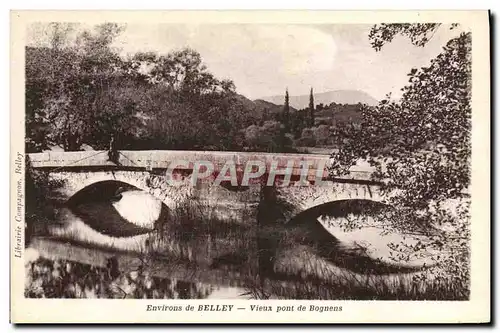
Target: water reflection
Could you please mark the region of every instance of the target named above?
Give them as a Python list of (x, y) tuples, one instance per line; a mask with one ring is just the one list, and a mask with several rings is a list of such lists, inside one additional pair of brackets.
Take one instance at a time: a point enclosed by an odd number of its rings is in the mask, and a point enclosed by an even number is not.
[(116, 274), (111, 267), (103, 268), (65, 260), (51, 260), (43, 258), (39, 258), (26, 266), (25, 297), (32, 298), (114, 298), (183, 299), (203, 299), (208, 297), (215, 288), (210, 285), (201, 283), (154, 277), (147, 272), (136, 271)]
[[(67, 246), (57, 245), (46, 247), (38, 245), (38, 250), (43, 252), (40, 258), (30, 261), (27, 267), (26, 297), (174, 298), (189, 299), (213, 298), (254, 299), (393, 299), (427, 299), (425, 282), (416, 285), (410, 273), (385, 275), (387, 267), (369, 256), (350, 251), (317, 220), (322, 216), (338, 217), (346, 212), (344, 206), (325, 206), (302, 214), (285, 227), (280, 222), (279, 203), (267, 198), (260, 202), (257, 215), (241, 213), (246, 218), (230, 219), (194, 201), (185, 203), (172, 212), (155, 197), (118, 182), (103, 182), (78, 193), (60, 210), (59, 219), (49, 226), (47, 233), (38, 236), (54, 236), (77, 247), (87, 247), (78, 252)], [(100, 252), (112, 250), (121, 258), (120, 262), (108, 262), (110, 256)], [(123, 259), (126, 253), (134, 253), (140, 260)], [(394, 272), (398, 273), (398, 267), (390, 266)]]
[(68, 201), (67, 206), (76, 217), (84, 221), (90, 228), (104, 235), (114, 237), (130, 237), (148, 233), (154, 229), (156, 223), (166, 215), (166, 208), (160, 200), (145, 192), (134, 188), (122, 182), (98, 182), (77, 193)]

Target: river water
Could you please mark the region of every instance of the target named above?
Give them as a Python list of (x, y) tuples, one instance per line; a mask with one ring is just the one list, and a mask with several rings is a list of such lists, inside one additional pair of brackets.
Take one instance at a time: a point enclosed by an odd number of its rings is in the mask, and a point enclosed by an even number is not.
[[(362, 271), (369, 263), (360, 268), (349, 263), (360, 261), (354, 255), (388, 259), (388, 243), (400, 240), (394, 235), (381, 237), (380, 230), (374, 227), (347, 232), (324, 216), (313, 221), (306, 221), (304, 225), (316, 225), (314, 228), (287, 230), (259, 225), (253, 204), (248, 204), (248, 214), (241, 214), (243, 207), (232, 207), (226, 202), (219, 202), (220, 209), (205, 209), (196, 203), (189, 203), (171, 214), (161, 202), (149, 194), (138, 190), (124, 189), (110, 199), (93, 192), (57, 209), (57, 219), (53, 221), (35, 221), (35, 240), (27, 247), (25, 255), (26, 278), (24, 295), (31, 298), (152, 298), (185, 299), (393, 299), (399, 298), (397, 289), (412, 284), (411, 276), (403, 274), (378, 277)], [(349, 253), (349, 259), (325, 259), (321, 254), (326, 253), (324, 248), (319, 249), (306, 236), (320, 237), (329, 252), (350, 249), (360, 245), (369, 252), (362, 254)], [(377, 288), (381, 286), (393, 286), (394, 291), (386, 290), (382, 295)], [(233, 211), (237, 211), (245, 218), (236, 219)]]

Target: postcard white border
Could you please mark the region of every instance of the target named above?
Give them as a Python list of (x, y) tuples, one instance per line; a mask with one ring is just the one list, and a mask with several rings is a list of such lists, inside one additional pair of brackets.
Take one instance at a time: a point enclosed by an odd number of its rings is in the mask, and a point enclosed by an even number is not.
[[(472, 68), (473, 74), (472, 97), (473, 114), (472, 119), (472, 207), (472, 284), (470, 301), (423, 302), (417, 301), (267, 301), (153, 300), (97, 300), (25, 299), (23, 295), (24, 289), (24, 260), (15, 259), (11, 251), (11, 321), (17, 323), (138, 323), (156, 322), (175, 323), (431, 323), (486, 322), (490, 319), (490, 93), (489, 24), (487, 11), (298, 11), (294, 10), (280, 11), (119, 11), (13, 11), (11, 15), (11, 162), (17, 152), (24, 152), (24, 28), (29, 22), (42, 21), (61, 21), (95, 23), (105, 21), (124, 22), (219, 23), (255, 23), (294, 24), (349, 23), (353, 24), (389, 22), (432, 22), (453, 23), (458, 22), (467, 26), (472, 30)], [(201, 304), (232, 304), (236, 306), (254, 304), (273, 304), (277, 303), (293, 305), (342, 305), (344, 311), (319, 313), (306, 311), (301, 313), (297, 311), (288, 313), (236, 311), (226, 313), (214, 312), (146, 312), (146, 304), (196, 305)], [(16, 183), (18, 179), (14, 174), (11, 166), (11, 188), (10, 215), (12, 227), (15, 210)], [(11, 242), (14, 242), (14, 231), (11, 227)]]

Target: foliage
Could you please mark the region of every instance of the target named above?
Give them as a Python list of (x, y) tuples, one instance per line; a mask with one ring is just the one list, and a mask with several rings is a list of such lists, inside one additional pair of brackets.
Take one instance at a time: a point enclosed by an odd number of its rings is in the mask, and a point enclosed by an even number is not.
[(50, 44), (26, 47), (26, 147), (29, 152), (41, 151), (56, 145), (67, 151), (80, 150), (85, 143), (95, 149), (108, 149), (111, 138), (115, 138), (117, 149), (210, 149), (221, 150), (240, 149), (244, 146), (242, 130), (255, 121), (239, 100), (232, 81), (217, 79), (205, 66), (199, 53), (189, 48), (173, 51), (164, 55), (153, 53), (139, 53), (123, 58), (112, 45), (116, 37), (123, 31), (123, 27), (113, 24), (98, 25), (92, 30), (85, 30), (78, 33), (75, 41), (71, 41), (67, 33), (75, 27), (52, 24), (49, 30)]
[(311, 88), (310, 93), (309, 112), (309, 126), (314, 126), (315, 124), (314, 105), (315, 107), (314, 103), (313, 88)]
[(303, 130), (304, 128), (308, 127), (307, 112), (306, 110), (300, 110), (290, 114), (290, 132), (293, 136), (296, 139), (300, 138)]
[[(373, 178), (383, 182), (382, 190), (391, 195), (390, 202), (397, 209), (397, 213), (385, 217), (391, 219), (395, 225), (409, 233), (426, 234), (428, 240), (417, 246), (395, 248), (395, 256), (402, 258), (424, 252), (435, 259), (439, 267), (458, 279), (468, 280), (469, 268), (469, 217), (468, 210), (470, 203), (467, 193), (470, 183), (471, 148), (470, 143), (471, 121), (470, 89), (471, 81), (471, 33), (461, 33), (458, 37), (451, 39), (436, 58), (432, 59), (429, 66), (410, 70), (408, 85), (402, 88), (403, 94), (399, 101), (391, 101), (390, 96), (375, 107), (363, 107), (361, 123), (336, 128), (336, 135), (342, 138), (344, 144), (338, 153), (333, 154), (336, 163), (331, 170), (336, 174), (343, 174), (360, 159), (366, 160), (377, 169)], [(374, 27), (369, 35), (373, 46), (377, 51), (397, 34), (407, 35), (416, 46), (424, 46), (438, 27), (434, 24), (391, 24)]]
[(284, 125), (284, 128), (286, 132), (289, 132), (290, 128), (290, 115), (289, 96), (288, 89), (286, 89), (285, 96), (283, 111), (282, 115), (282, 119), (281, 119)]
[[(45, 229), (49, 222), (55, 220), (55, 208), (49, 201), (50, 195), (64, 184), (58, 180), (51, 179), (46, 171), (37, 171), (32, 168), (28, 157), (26, 160), (25, 185), (25, 243), (30, 244), (32, 234), (39, 232), (45, 233)], [(39, 230), (41, 226), (43, 230)]]
[(227, 150), (233, 148), (238, 142), (238, 130), (247, 123), (241, 119), (232, 81), (218, 80), (210, 73), (202, 62), (200, 54), (193, 50), (185, 49), (179, 51), (175, 51), (165, 56), (159, 56), (155, 54), (138, 54), (131, 60), (133, 68), (146, 67), (150, 69), (144, 74), (146, 82), (150, 82), (140, 106), (141, 111), (146, 119), (145, 124), (147, 129), (145, 135), (149, 149), (212, 149)]
[(302, 131), (300, 138), (298, 141), (298, 145), (308, 147), (315, 147), (316, 145), (316, 140), (314, 134), (314, 132), (312, 128), (304, 128)]
[(72, 45), (67, 41), (58, 24), (53, 24), (52, 47), (26, 47), (26, 107), (27, 151), (36, 151), (45, 149), (51, 145), (60, 145), (66, 150), (79, 150), (83, 143), (91, 144), (101, 148), (108, 145), (112, 133), (127, 133), (134, 127), (136, 110), (130, 92), (136, 89), (135, 82), (126, 77), (121, 69), (123, 63), (110, 46), (113, 40), (120, 32), (122, 28), (115, 24), (104, 24), (95, 27), (94, 31), (83, 31)]
[(27, 264), (24, 296), (30, 298), (88, 298), (141, 299), (145, 298), (152, 299), (176, 298), (183, 299), (204, 299), (213, 291), (211, 286), (198, 283), (154, 277), (147, 271), (141, 268), (135, 271), (125, 272), (115, 271), (111, 265), (104, 267), (93, 266), (60, 259), (51, 261), (43, 258), (39, 258)]
[(434, 23), (426, 23), (412, 24), (408, 23), (404, 24), (391, 24), (382, 23), (382, 24), (373, 26), (369, 34), (369, 38), (372, 46), (375, 50), (380, 51), (384, 44), (390, 42), (399, 34), (409, 38), (413, 45), (422, 47), (425, 46), (432, 37), (441, 24)]
[(245, 142), (249, 145), (248, 149), (254, 151), (277, 152), (286, 152), (292, 150), (291, 146), (292, 142), (291, 138), (285, 134), (285, 128), (281, 123), (274, 121), (266, 121), (262, 126), (252, 125), (245, 129)]

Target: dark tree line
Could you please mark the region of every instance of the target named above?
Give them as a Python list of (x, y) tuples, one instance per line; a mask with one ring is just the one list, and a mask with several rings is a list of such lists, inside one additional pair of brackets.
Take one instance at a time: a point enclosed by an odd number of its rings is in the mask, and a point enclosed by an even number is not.
[(108, 23), (96, 26), (90, 30), (80, 30), (73, 24), (53, 23), (48, 26), (48, 44), (26, 46), (26, 151), (31, 152), (43, 151), (57, 145), (66, 151), (77, 151), (89, 146), (93, 149), (109, 149), (111, 140), (116, 149), (243, 150), (279, 152), (293, 152), (296, 146), (313, 146), (327, 143), (325, 128), (319, 129), (320, 136), (316, 140), (317, 125), (325, 127), (328, 123), (315, 124), (314, 98), (312, 88), (309, 108), (298, 111), (290, 107), (287, 89), (281, 111), (260, 112), (254, 103), (237, 94), (232, 81), (218, 79), (205, 66), (199, 53), (187, 48), (164, 54), (141, 52), (124, 57), (113, 47), (113, 43), (124, 30), (123, 26)]
[[(123, 27), (115, 24), (105, 24), (76, 33), (76, 40), (69, 40), (68, 35), (75, 28), (69, 24), (54, 23), (50, 25), (49, 44), (26, 47), (26, 151), (33, 152), (48, 149), (53, 146), (59, 146), (68, 151), (81, 150), (86, 144), (94, 149), (107, 149), (113, 137), (117, 149), (193, 149), (216, 150), (242, 150), (247, 149), (283, 151), (291, 148), (284, 143), (282, 130), (267, 123), (265, 131), (272, 129), (273, 147), (264, 143), (249, 142), (245, 135), (250, 126), (263, 127), (267, 115), (259, 115), (236, 94), (233, 81), (217, 79), (205, 66), (199, 53), (187, 48), (160, 55), (152, 52), (123, 57), (112, 46), (114, 40), (123, 31)], [(280, 123), (286, 124), (290, 117), (285, 117)]]

